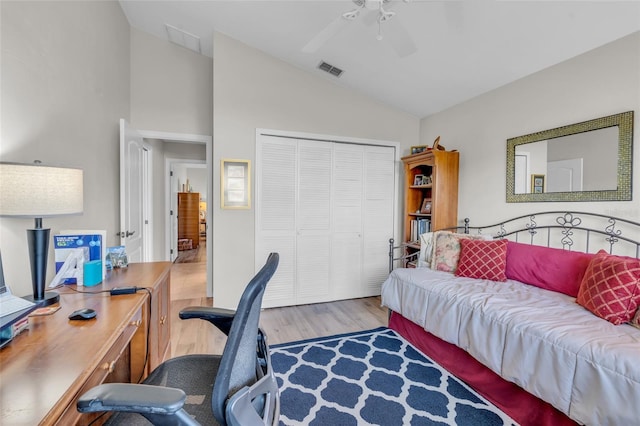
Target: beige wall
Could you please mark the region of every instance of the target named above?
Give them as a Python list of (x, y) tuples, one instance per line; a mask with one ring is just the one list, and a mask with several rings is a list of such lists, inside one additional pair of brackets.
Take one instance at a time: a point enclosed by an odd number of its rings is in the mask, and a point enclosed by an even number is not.
[[(61, 229), (106, 229), (107, 245), (115, 245), (119, 221), (119, 118), (129, 118), (129, 26), (118, 2), (17, 2), (1, 1), (0, 5), (1, 21), (1, 110), (0, 157), (2, 161), (28, 162), (38, 159), (47, 164), (80, 168), (84, 169), (84, 215), (43, 219), (44, 225), (54, 233)], [(33, 220), (0, 218), (0, 242), (7, 280), (18, 295), (32, 294), (25, 229), (33, 227)], [(55, 274), (52, 251), (49, 257), (48, 279)]]
[(212, 59), (135, 29), (131, 27), (131, 125), (137, 129), (189, 134), (212, 135)]
[(640, 32), (579, 56), (421, 120), (420, 140), (426, 145), (441, 134), (441, 143), (449, 149), (460, 149), (459, 221), (468, 216), (476, 226), (491, 223), (497, 220), (543, 210), (572, 210), (598, 212), (634, 219), (640, 217), (640, 172), (635, 168), (633, 178), (633, 202), (529, 203), (505, 203), (506, 139), (630, 110), (635, 110), (634, 163), (640, 164), (640, 151), (637, 147), (640, 124)]
[(214, 36), (214, 50), (215, 54), (213, 79), (214, 119), (214, 196), (209, 204), (213, 214), (213, 268), (214, 302), (217, 306), (235, 307), (244, 286), (254, 272), (254, 210), (220, 210), (219, 165), (221, 158), (231, 158), (255, 160), (255, 128), (262, 128), (393, 141), (399, 142), (405, 151), (418, 142), (419, 128), (418, 118), (385, 106), (357, 93), (342, 88), (316, 76), (298, 69), (216, 32)]

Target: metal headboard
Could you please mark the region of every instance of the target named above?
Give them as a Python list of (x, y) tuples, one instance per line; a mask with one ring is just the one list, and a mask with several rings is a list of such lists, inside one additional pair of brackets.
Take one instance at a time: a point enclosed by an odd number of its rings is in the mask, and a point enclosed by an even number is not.
[[(462, 226), (442, 229), (462, 233), (491, 235), (494, 239), (505, 238), (518, 242), (585, 252), (596, 252), (604, 248), (608, 253), (632, 256), (640, 259), (640, 223), (633, 221), (613, 216), (595, 213), (571, 211), (547, 211), (520, 216), (485, 226), (470, 226), (470, 220), (466, 217)], [(396, 262), (405, 262), (417, 256), (417, 253), (406, 254), (405, 245), (394, 246), (394, 240), (391, 238), (389, 252), (389, 271)], [(395, 255), (399, 251), (401, 255)]]

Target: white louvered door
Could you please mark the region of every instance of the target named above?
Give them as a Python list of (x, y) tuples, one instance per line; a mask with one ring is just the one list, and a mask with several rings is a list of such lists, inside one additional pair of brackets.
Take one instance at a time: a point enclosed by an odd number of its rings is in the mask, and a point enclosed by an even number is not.
[(280, 265), (265, 294), (263, 305), (269, 307), (314, 303), (379, 294), (381, 284), (386, 277), (388, 240), (393, 234), (393, 224), (395, 176), (395, 151), (393, 147), (371, 146), (260, 135), (256, 149), (256, 222), (255, 267), (260, 269), (269, 251), (280, 252)]
[(362, 268), (361, 266), (362, 254), (363, 175), (364, 147), (359, 145), (347, 144), (334, 144), (333, 197), (333, 222), (331, 268), (331, 280), (332, 294), (338, 299), (360, 297)]
[(388, 244), (394, 219), (395, 175), (394, 149), (390, 147), (376, 146), (367, 146), (365, 150), (364, 173), (363, 245), (363, 281), (362, 296), (379, 295), (382, 283), (388, 275)]
[(278, 252), (280, 256), (278, 269), (268, 285), (263, 301), (264, 307), (291, 305), (295, 299), (296, 217), (297, 171), (297, 144), (289, 139), (267, 136), (263, 136), (262, 143), (257, 145), (256, 158), (260, 160), (256, 161), (256, 226), (255, 263), (256, 271), (261, 268), (270, 252)]
[(309, 141), (298, 141), (298, 194), (297, 217), (297, 264), (297, 296), (296, 303), (302, 304), (330, 300), (329, 286), (331, 216), (332, 144)]

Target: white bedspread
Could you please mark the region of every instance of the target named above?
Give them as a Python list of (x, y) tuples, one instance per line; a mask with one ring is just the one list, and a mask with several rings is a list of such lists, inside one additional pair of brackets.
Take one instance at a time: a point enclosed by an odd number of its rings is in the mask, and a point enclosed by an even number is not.
[(420, 268), (394, 270), (382, 286), (382, 303), (442, 339), (462, 348), (502, 377), (519, 385), (529, 392), (548, 402), (578, 422), (590, 425), (640, 425), (640, 330), (626, 324), (615, 326), (597, 317), (576, 303), (574, 298), (510, 280), (504, 283), (456, 277), (449, 273)]

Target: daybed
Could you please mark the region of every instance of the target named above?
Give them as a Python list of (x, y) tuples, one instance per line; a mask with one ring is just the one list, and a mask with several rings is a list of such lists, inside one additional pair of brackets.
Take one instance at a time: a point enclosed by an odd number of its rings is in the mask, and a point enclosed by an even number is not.
[[(525, 216), (487, 227), (470, 228), (466, 221), (464, 233), (439, 232), (425, 235), (420, 256), (421, 268), (396, 268), (382, 285), (382, 303), (392, 311), (390, 326), (439, 363), (464, 380), (521, 424), (538, 425), (545, 424), (630, 425), (640, 423), (640, 335), (638, 307), (640, 300), (640, 224), (612, 217), (575, 212), (548, 212)], [(624, 256), (610, 254), (619, 250)]]

